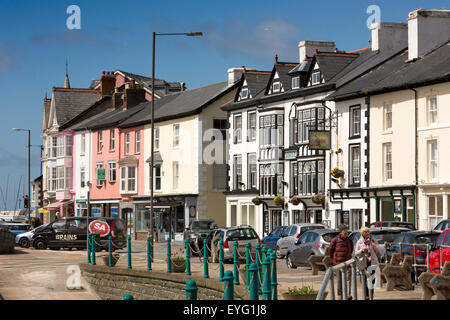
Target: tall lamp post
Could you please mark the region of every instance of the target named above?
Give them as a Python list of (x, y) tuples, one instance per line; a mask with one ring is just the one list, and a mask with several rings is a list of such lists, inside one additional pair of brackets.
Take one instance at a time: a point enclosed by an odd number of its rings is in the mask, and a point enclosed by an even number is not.
[(31, 200), (30, 193), (30, 155), (31, 141), (30, 143), (31, 137), (31, 130), (29, 129), (16, 128), (12, 128), (13, 131), (27, 131), (28, 133), (28, 146), (27, 144), (28, 152), (28, 179), (27, 183), (28, 187), (28, 205), (27, 209), (28, 217), (30, 217), (30, 204)]
[[(151, 150), (150, 173), (150, 224), (151, 244), (153, 249), (154, 241), (154, 224), (153, 220), (154, 214), (153, 202), (154, 198), (154, 98), (155, 92), (154, 88), (155, 72), (155, 48), (156, 36), (181, 36), (200, 37), (203, 35), (202, 32), (176, 33), (157, 33), (153, 32), (153, 42), (152, 65), (152, 92), (151, 115)], [(150, 251), (153, 259), (154, 250)]]
[(86, 184), (88, 188), (87, 195), (87, 201), (86, 220), (86, 243), (87, 247), (85, 248), (88, 248), (89, 244), (88, 245), (89, 237), (89, 223), (90, 205), (90, 191), (92, 184), (90, 181), (87, 181)]

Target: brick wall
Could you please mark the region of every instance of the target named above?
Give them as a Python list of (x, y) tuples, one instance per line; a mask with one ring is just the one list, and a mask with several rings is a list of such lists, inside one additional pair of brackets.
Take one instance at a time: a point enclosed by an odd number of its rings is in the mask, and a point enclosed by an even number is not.
[[(192, 279), (196, 281), (198, 289), (198, 300), (223, 300), (224, 291), (224, 283), (220, 282), (216, 279), (205, 279), (200, 276), (187, 276), (181, 273), (168, 273), (154, 270), (150, 271), (121, 268), (114, 267), (110, 268), (106, 266), (85, 264), (80, 264), (82, 275), (99, 297), (105, 300), (121, 300), (124, 294), (131, 294), (137, 300), (186, 300), (185, 288), (186, 282)], [(243, 299), (247, 300), (250, 298), (244, 288), (235, 287), (235, 300)]]

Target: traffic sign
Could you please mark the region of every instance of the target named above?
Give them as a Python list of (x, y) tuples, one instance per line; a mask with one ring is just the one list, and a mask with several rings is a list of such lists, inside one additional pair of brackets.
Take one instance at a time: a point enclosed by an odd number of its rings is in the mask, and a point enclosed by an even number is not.
[(92, 233), (96, 233), (100, 234), (101, 237), (106, 236), (109, 234), (110, 230), (110, 228), (107, 222), (105, 221), (97, 220), (93, 220), (89, 225), (89, 232)]

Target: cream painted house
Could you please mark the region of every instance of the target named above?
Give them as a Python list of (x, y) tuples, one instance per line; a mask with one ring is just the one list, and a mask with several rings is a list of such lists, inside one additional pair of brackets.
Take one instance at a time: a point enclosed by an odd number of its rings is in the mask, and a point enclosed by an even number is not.
[[(220, 226), (226, 227), (225, 197), (223, 193), (226, 189), (227, 178), (225, 137), (227, 126), (227, 114), (219, 108), (234, 98), (237, 85), (223, 82), (200, 88), (170, 95), (155, 101), (154, 176), (154, 222), (159, 242), (169, 238), (176, 240), (183, 240), (185, 229), (191, 219), (213, 219)], [(133, 197), (137, 225), (142, 224), (147, 225), (150, 220), (150, 175), (151, 145), (147, 142), (144, 147), (144, 154), (148, 164), (144, 169), (145, 195)], [(144, 110), (121, 124), (120, 128), (126, 128), (127, 124), (144, 124), (144, 141), (151, 141), (151, 102), (148, 102)], [(214, 134), (215, 140), (211, 141)]]

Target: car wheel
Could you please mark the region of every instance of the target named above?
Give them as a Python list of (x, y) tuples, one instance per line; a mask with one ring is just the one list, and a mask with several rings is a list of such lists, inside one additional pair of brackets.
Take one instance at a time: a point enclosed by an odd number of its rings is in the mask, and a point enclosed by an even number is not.
[(277, 259), (281, 259), (283, 258), (283, 254), (282, 256), (281, 251), (279, 247), (277, 245), (276, 252), (276, 257)]
[(41, 250), (43, 250), (47, 248), (47, 246), (44, 240), (37, 240), (34, 245), (36, 249)]
[(30, 247), (30, 243), (29, 239), (25, 238), (21, 238), (19, 241), (19, 245), (24, 248), (28, 248)]
[(297, 267), (293, 262), (292, 255), (288, 253), (286, 259), (287, 267), (290, 269), (296, 269)]

